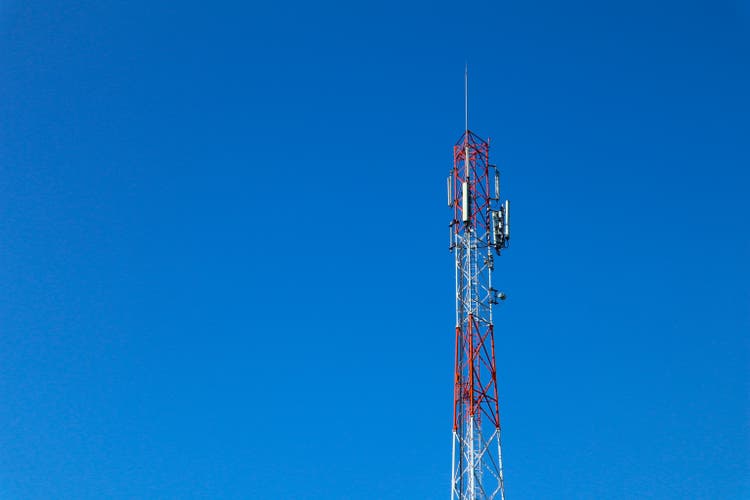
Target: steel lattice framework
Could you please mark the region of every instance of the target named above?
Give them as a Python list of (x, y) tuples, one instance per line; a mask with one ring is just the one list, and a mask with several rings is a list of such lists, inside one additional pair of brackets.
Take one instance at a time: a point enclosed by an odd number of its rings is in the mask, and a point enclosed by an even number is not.
[(453, 218), (450, 224), (450, 249), (455, 255), (456, 312), (452, 487), (451, 499), (456, 500), (505, 499), (501, 448), (500, 421), (493, 316), (493, 305), (504, 299), (505, 295), (493, 288), (492, 279), (495, 255), (507, 246), (509, 238), (509, 203), (500, 204), (499, 172), (489, 161), (489, 143), (471, 132), (467, 129), (454, 146), (453, 168), (448, 180), (448, 202), (453, 210)]

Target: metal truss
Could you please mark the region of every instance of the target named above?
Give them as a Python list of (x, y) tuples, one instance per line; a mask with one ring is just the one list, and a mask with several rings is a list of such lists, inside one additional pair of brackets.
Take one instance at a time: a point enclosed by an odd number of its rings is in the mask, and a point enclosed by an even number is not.
[(456, 500), (504, 499), (499, 403), (495, 354), (493, 305), (505, 296), (493, 287), (494, 258), (507, 246), (509, 238), (509, 208), (507, 202), (501, 206), (499, 198), (499, 175), (496, 168), (489, 163), (489, 143), (467, 130), (454, 146), (454, 163), (448, 182), (448, 201), (453, 210), (453, 218), (450, 224), (450, 248), (455, 254), (456, 303), (453, 450), (451, 499)]

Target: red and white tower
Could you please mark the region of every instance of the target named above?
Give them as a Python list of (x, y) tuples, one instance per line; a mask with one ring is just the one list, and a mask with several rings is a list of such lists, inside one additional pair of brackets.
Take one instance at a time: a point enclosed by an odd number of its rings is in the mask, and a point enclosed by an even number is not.
[[(493, 287), (493, 272), (495, 268), (495, 259), (508, 244), (510, 236), (509, 227), (509, 203), (500, 201), (499, 171), (489, 160), (489, 140), (485, 141), (468, 129), (468, 91), (466, 97), (466, 129), (454, 147), (453, 168), (448, 179), (448, 202), (454, 214), (450, 224), (450, 250), (455, 254), (456, 298), (454, 405), (453, 428), (452, 500), (504, 499), (503, 469), (501, 447), (501, 431), (495, 350), (493, 307), (506, 296)], [(468, 90), (468, 72), (466, 82)]]

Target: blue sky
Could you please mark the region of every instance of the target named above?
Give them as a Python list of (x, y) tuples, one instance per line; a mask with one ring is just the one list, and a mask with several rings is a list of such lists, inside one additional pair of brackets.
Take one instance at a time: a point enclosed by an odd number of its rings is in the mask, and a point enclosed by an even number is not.
[(749, 217), (750, 7), (747, 2), (572, 2), (401, 3), (306, 3), (2, 2), (0, 9), (0, 498), (234, 498), (361, 499), (447, 498), (449, 490), (454, 308), (452, 255), (448, 252), (444, 182), (463, 123), (463, 66), (470, 62), (470, 128), (492, 142), (492, 158), (502, 168), (504, 193), (513, 203), (513, 241), (495, 273), (508, 297), (498, 314), (497, 339), (508, 499), (750, 499), (750, 254)]

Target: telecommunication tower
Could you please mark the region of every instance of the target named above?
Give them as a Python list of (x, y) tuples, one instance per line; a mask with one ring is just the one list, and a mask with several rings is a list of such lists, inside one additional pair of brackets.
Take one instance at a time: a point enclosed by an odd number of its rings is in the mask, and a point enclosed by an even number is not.
[(489, 161), (489, 143), (468, 129), (468, 69), (465, 75), (466, 130), (454, 146), (452, 171), (447, 180), (448, 200), (453, 215), (450, 225), (450, 249), (455, 255), (456, 312), (452, 477), (451, 500), (505, 499), (501, 445), (501, 432), (495, 351), (493, 307), (506, 296), (494, 287), (492, 277), (495, 266), (495, 256), (508, 246), (510, 237), (509, 214), (509, 201), (500, 202), (500, 180), (498, 168)]

